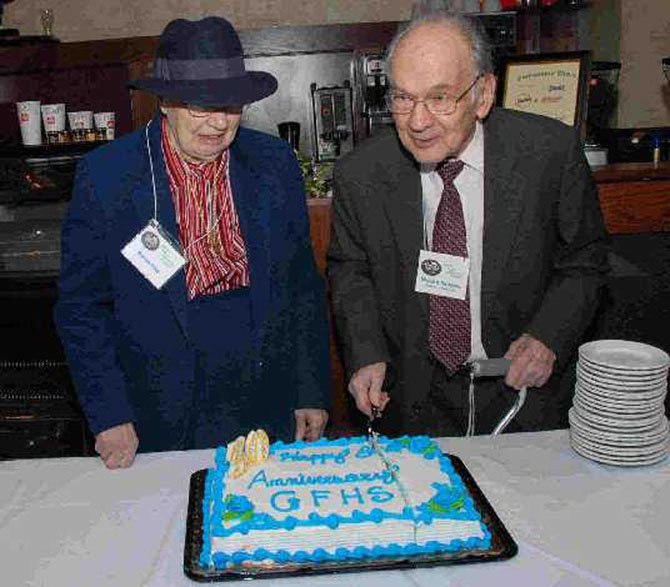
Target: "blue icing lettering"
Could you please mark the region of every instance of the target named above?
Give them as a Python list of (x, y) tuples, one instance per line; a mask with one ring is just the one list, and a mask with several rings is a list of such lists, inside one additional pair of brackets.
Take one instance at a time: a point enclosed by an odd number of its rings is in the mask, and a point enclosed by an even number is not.
[(386, 490), (382, 487), (376, 486), (368, 488), (367, 492), (373, 502), (378, 503), (385, 503), (391, 500), (395, 497), (394, 494)]
[(345, 475), (307, 475), (300, 473), (295, 476), (268, 478), (264, 469), (259, 471), (253, 476), (246, 489), (250, 489), (257, 485), (261, 485), (267, 488), (274, 487), (299, 486), (312, 485), (333, 485), (350, 484), (364, 482), (374, 483), (380, 481), (385, 484), (390, 485), (395, 483), (392, 474), (387, 469), (371, 472), (349, 473)]
[(356, 453), (355, 458), (361, 459), (368, 458), (375, 454), (374, 449), (368, 444), (363, 444)]
[(340, 490), (343, 505), (347, 506), (349, 504), (349, 500), (353, 499), (357, 500), (359, 504), (365, 504), (364, 499), (359, 488), (355, 487), (353, 491), (347, 492), (347, 490), (343, 489)]
[(259, 483), (263, 484), (268, 488), (268, 483), (266, 474), (264, 469), (262, 469), (254, 475), (254, 476), (247, 486), (247, 489), (251, 489), (255, 484)]
[[(295, 497), (295, 491), (288, 490), (286, 491), (279, 491), (273, 494), (270, 498), (270, 505), (276, 510), (280, 512), (288, 512), (296, 510), (300, 507), (300, 500)], [(280, 498), (282, 503), (277, 503)]]
[(313, 465), (324, 465), (331, 461), (336, 464), (346, 464), (346, 460), (350, 453), (350, 449), (346, 448), (336, 453), (330, 452), (307, 454), (301, 451), (284, 452), (279, 455), (280, 462), (292, 461), (297, 462), (308, 462)]
[(312, 499), (315, 507), (317, 508), (320, 507), (322, 500), (330, 499), (331, 493), (329, 490), (320, 490), (314, 489), (316, 490), (311, 490)]

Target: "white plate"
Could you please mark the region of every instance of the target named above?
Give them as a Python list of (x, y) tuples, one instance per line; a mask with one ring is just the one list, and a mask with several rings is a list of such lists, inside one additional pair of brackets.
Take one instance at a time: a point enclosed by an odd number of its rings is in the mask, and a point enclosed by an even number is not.
[(660, 414), (641, 419), (627, 418), (615, 418), (597, 414), (591, 410), (583, 407), (582, 405), (573, 405), (573, 407), (581, 419), (608, 429), (636, 429), (641, 431), (645, 431), (657, 425), (661, 418)]
[(640, 342), (621, 340), (598, 340), (582, 344), (579, 348), (579, 356), (597, 364), (617, 368), (632, 370), (657, 369), (670, 366), (670, 356), (664, 351), (656, 347)]
[(670, 448), (667, 437), (653, 446), (635, 447), (625, 449), (606, 445), (600, 445), (582, 437), (573, 430), (571, 430), (570, 435), (571, 444), (576, 444), (582, 449), (592, 454), (611, 458), (623, 461), (646, 459), (662, 453), (667, 453)]
[(633, 394), (623, 395), (616, 395), (597, 389), (589, 388), (579, 384), (575, 388), (575, 396), (589, 399), (592, 401), (623, 408), (629, 407), (634, 410), (650, 409), (653, 406), (657, 407), (663, 405), (666, 393), (665, 390), (654, 394), (645, 395), (641, 397)]
[(653, 406), (641, 411), (611, 410), (599, 403), (596, 403), (586, 400), (581, 396), (575, 396), (573, 399), (573, 406), (581, 412), (587, 411), (589, 415), (593, 415), (612, 419), (617, 421), (624, 420), (628, 421), (631, 420), (638, 422), (644, 422), (649, 421), (650, 423), (660, 419), (663, 414), (662, 410)]
[(570, 427), (571, 433), (575, 432), (580, 436), (602, 444), (608, 444), (612, 446), (620, 446), (627, 447), (644, 446), (661, 442), (670, 435), (670, 431), (667, 427), (659, 429), (655, 432), (651, 433), (635, 434), (626, 433), (606, 432), (582, 423), (579, 419), (570, 418)]
[(667, 387), (667, 379), (637, 380), (623, 380), (609, 377), (597, 376), (584, 371), (578, 366), (576, 372), (577, 380), (584, 380), (592, 384), (604, 387), (624, 390), (651, 389)]
[(662, 366), (651, 368), (635, 367), (637, 368), (625, 367), (617, 367), (596, 362), (581, 354), (578, 359), (578, 364), (594, 369), (616, 375), (635, 376), (633, 375), (644, 376), (660, 376), (665, 373), (667, 375), (670, 365)]
[(638, 466), (647, 466), (659, 463), (665, 460), (668, 456), (668, 450), (662, 451), (655, 455), (651, 455), (646, 458), (639, 458), (630, 460), (617, 458), (609, 455), (601, 455), (588, 450), (571, 440), (571, 446), (577, 453), (584, 457), (597, 462), (610, 465), (631, 467)]
[(653, 370), (622, 368), (614, 368), (596, 364), (582, 358), (577, 361), (577, 365), (589, 371), (595, 372), (599, 375), (603, 375), (616, 377), (633, 378), (647, 378), (668, 379), (669, 373), (668, 367)]
[(600, 378), (609, 379), (626, 382), (658, 382), (667, 380), (668, 374), (667, 369), (662, 369), (656, 372), (642, 371), (616, 370), (596, 367), (592, 364), (586, 361), (579, 361), (577, 365), (577, 371), (591, 376), (595, 378)]
[(576, 394), (573, 399), (573, 403), (584, 407), (597, 413), (601, 413), (605, 416), (616, 417), (635, 417), (640, 418), (663, 413), (663, 404), (653, 403), (649, 404), (631, 405), (605, 401), (582, 394)]
[(579, 408), (572, 406), (569, 411), (569, 418), (575, 418), (582, 426), (594, 429), (611, 434), (649, 434), (654, 432), (662, 425), (663, 416), (656, 421), (647, 424), (639, 425), (620, 426), (620, 421), (611, 419), (603, 419), (601, 421), (590, 419), (590, 414), (583, 411)]
[(575, 391), (584, 391), (595, 394), (599, 396), (616, 400), (629, 401), (656, 401), (664, 398), (667, 393), (667, 389), (665, 386), (654, 389), (629, 389), (623, 390), (612, 389), (592, 384), (584, 379), (579, 379), (575, 386)]
[(575, 388), (575, 393), (573, 397), (577, 397), (585, 401), (589, 401), (601, 405), (606, 409), (615, 410), (626, 410), (634, 412), (640, 412), (652, 407), (652, 406), (663, 411), (663, 401), (664, 397), (661, 395), (656, 398), (642, 399), (623, 399), (593, 392), (583, 388)]
[(602, 439), (591, 437), (581, 432), (577, 429), (571, 429), (571, 434), (579, 441), (582, 446), (593, 451), (618, 457), (624, 458), (645, 457), (649, 455), (654, 454), (667, 447), (668, 443), (668, 436), (667, 434), (653, 441), (642, 444), (625, 444), (610, 442)]

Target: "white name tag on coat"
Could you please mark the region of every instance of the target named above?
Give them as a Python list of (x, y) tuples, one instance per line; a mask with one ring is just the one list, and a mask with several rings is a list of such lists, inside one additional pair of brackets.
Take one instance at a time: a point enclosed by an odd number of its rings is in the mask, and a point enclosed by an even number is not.
[(176, 246), (156, 221), (152, 220), (121, 250), (122, 255), (155, 287), (159, 289), (174, 275), (183, 267), (186, 261)]
[(435, 295), (463, 300), (465, 299), (467, 290), (470, 262), (469, 258), (424, 250), (420, 250), (415, 287), (415, 291)]

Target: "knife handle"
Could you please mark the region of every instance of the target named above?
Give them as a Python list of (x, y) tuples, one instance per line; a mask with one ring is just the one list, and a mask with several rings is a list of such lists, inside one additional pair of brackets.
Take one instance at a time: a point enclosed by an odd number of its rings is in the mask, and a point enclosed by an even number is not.
[(475, 377), (494, 377), (505, 376), (511, 363), (510, 359), (502, 358), (497, 358), (493, 359), (486, 359), (474, 360), (470, 366)]

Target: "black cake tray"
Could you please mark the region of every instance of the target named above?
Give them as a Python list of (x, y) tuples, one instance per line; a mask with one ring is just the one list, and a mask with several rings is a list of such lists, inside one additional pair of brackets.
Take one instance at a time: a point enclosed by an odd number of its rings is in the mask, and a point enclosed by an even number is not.
[(461, 477), (492, 536), (491, 546), (486, 550), (477, 550), (461, 553), (449, 553), (413, 556), (392, 557), (344, 562), (302, 563), (290, 563), (269, 568), (249, 568), (239, 567), (226, 569), (204, 568), (199, 563), (199, 556), (202, 544), (202, 502), (207, 469), (199, 470), (191, 475), (184, 553), (184, 572), (190, 579), (200, 582), (212, 582), (255, 579), (265, 579), (318, 574), (326, 574), (389, 570), (401, 570), (446, 565), (496, 561), (508, 559), (516, 555), (518, 551), (518, 546), (460, 458), (452, 455), (447, 455), (451, 460), (455, 469)]

